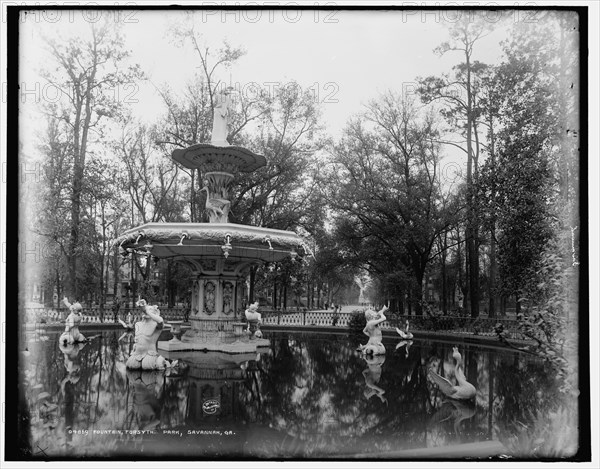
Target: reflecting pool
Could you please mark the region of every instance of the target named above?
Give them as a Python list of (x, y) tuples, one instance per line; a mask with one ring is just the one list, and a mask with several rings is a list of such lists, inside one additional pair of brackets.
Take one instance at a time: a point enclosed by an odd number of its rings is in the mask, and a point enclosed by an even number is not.
[[(99, 333), (88, 344), (64, 347), (58, 343), (58, 334), (43, 334), (29, 340), (21, 358), (22, 388), (29, 417), (31, 457), (44, 459), (82, 457), (124, 459), (232, 459), (415, 458), (430, 450), (466, 446), (475, 450), (493, 442), (504, 445), (508, 453), (521, 450), (520, 456), (535, 455), (535, 432), (528, 431), (540, 424), (540, 415), (558, 411), (561, 405), (551, 371), (541, 362), (521, 353), (495, 348), (444, 342), (384, 340), (387, 355), (367, 361), (356, 349), (360, 339), (347, 334), (320, 334), (265, 332), (272, 345), (256, 354), (241, 355), (195, 352), (176, 356), (188, 366), (183, 373), (132, 372), (124, 365), (133, 348), (133, 334), (110, 330)], [(465, 376), (478, 390), (474, 403), (449, 400), (427, 377), (428, 367), (451, 379), (455, 370), (451, 347), (458, 344), (465, 363)]]

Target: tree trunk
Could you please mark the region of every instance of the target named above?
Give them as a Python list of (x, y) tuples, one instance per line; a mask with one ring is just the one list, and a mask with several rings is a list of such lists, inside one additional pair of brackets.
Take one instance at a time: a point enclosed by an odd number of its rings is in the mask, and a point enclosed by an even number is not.
[(250, 269), (249, 282), (249, 296), (248, 294), (249, 300), (249, 304), (254, 303), (255, 299), (254, 300), (255, 290), (255, 289), (256, 266), (252, 266)]
[(175, 291), (176, 287), (172, 279), (173, 273), (172, 264), (172, 260), (168, 258), (167, 262), (166, 277), (167, 295), (168, 307), (170, 308), (174, 307), (174, 303)]
[(74, 177), (71, 198), (71, 225), (69, 249), (69, 291), (70, 301), (76, 301), (78, 298), (77, 271), (77, 249), (79, 237), (80, 213), (81, 181), (79, 174), (81, 173), (76, 163), (74, 171)]
[(441, 272), (442, 278), (442, 310), (444, 315), (447, 315), (447, 300), (448, 292), (447, 283), (448, 285), (446, 269), (447, 247), (447, 233), (445, 233), (444, 236), (443, 244)]
[[(464, 281), (463, 272), (463, 258), (462, 254), (461, 245), (460, 227), (457, 227), (457, 266), (458, 264), (457, 273), (457, 287), (459, 291), (459, 298), (454, 298), (453, 304), (456, 305), (456, 301), (458, 300), (458, 309), (463, 308), (468, 292), (468, 283)], [(468, 265), (465, 261), (465, 278), (467, 275)], [(456, 287), (453, 293), (454, 297), (456, 293)], [(460, 298), (462, 295), (463, 301), (462, 305)]]
[[(61, 289), (60, 276), (59, 264), (57, 261), (57, 266), (55, 270), (56, 291), (57, 295), (57, 302), (56, 307), (60, 308), (61, 306), (61, 299), (62, 301), (61, 293), (62, 293)], [(62, 318), (62, 314), (60, 319), (65, 319), (63, 318)]]
[(113, 296), (116, 301), (120, 301), (121, 293), (121, 289), (119, 288), (120, 282), (119, 256), (119, 249), (116, 245), (113, 250), (113, 260), (112, 264), (113, 270)]
[(321, 285), (320, 282), (317, 286), (316, 299), (316, 305), (317, 309), (321, 309)]
[(465, 50), (466, 68), (467, 108), (466, 112), (467, 122), (467, 182), (467, 228), (466, 232), (467, 252), (467, 260), (469, 271), (469, 277), (468, 275), (470, 303), (471, 317), (479, 317), (479, 263), (478, 248), (476, 243), (477, 231), (474, 209), (473, 182), (473, 161), (474, 157), (472, 137), (472, 133), (474, 126), (473, 103), (473, 97), (471, 85), (470, 51), (467, 47)]
[(414, 300), (415, 308), (415, 316), (421, 316), (423, 308), (422, 309), (423, 287), (423, 277), (422, 273), (419, 280), (418, 278), (414, 288), (414, 292), (415, 296)]
[(105, 269), (106, 247), (106, 225), (104, 213), (104, 208), (101, 204), (101, 211), (102, 215), (101, 219), (102, 227), (102, 250), (100, 258), (100, 299), (99, 298), (100, 313), (103, 322), (104, 311), (104, 307), (106, 302), (105, 281), (104, 274), (105, 276)]
[[(488, 409), (494, 409), (494, 372), (494, 362), (495, 356), (488, 352), (487, 357), (488, 355)], [(492, 441), (493, 435), (493, 411), (488, 411), (488, 439)]]
[(497, 272), (496, 253), (495, 230), (492, 226), (490, 241), (490, 263), (489, 286), (488, 290), (489, 298), (489, 318), (496, 318), (496, 304), (495, 289)]
[(193, 224), (196, 220), (196, 208), (195, 181), (195, 172), (196, 170), (192, 168), (191, 171), (190, 194), (190, 220)]

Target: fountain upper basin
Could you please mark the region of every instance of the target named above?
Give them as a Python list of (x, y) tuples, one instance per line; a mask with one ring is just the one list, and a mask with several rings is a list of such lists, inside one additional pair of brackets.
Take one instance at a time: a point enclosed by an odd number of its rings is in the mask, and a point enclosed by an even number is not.
[(227, 249), (227, 262), (250, 262), (255, 261), (278, 262), (291, 255), (295, 257), (297, 250), (304, 247), (304, 243), (301, 237), (293, 232), (274, 229), (227, 223), (148, 223), (124, 232), (115, 242), (123, 249), (131, 249), (140, 250), (145, 249), (158, 258), (188, 259), (193, 258), (208, 258), (223, 257), (225, 251), (222, 246), (229, 244), (232, 249)]

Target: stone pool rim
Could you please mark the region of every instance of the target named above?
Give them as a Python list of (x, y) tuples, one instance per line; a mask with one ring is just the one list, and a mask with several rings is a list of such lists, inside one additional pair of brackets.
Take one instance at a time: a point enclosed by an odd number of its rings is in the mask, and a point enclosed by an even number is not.
[[(414, 336), (413, 341), (427, 341), (456, 342), (473, 345), (479, 345), (509, 351), (518, 352), (520, 351), (505, 345), (495, 336), (486, 336), (457, 332), (444, 332), (411, 330)], [(262, 325), (260, 330), (272, 332), (292, 332), (302, 333), (311, 332), (321, 334), (328, 334), (345, 335), (352, 332), (349, 328), (345, 327), (329, 326), (293, 325)], [(37, 325), (29, 324), (27, 328), (23, 326), (23, 333), (38, 331), (42, 330), (46, 332), (60, 332), (64, 330), (64, 323), (47, 323)], [(125, 330), (122, 325), (111, 323), (92, 323), (90, 324), (83, 324), (78, 328), (82, 331)], [(398, 335), (394, 329), (382, 329), (382, 334), (385, 339), (395, 338), (402, 340)], [(528, 346), (534, 344), (534, 342), (515, 339), (509, 341), (516, 346)], [(183, 328), (190, 327), (183, 324)], [(171, 331), (165, 327), (165, 331)]]

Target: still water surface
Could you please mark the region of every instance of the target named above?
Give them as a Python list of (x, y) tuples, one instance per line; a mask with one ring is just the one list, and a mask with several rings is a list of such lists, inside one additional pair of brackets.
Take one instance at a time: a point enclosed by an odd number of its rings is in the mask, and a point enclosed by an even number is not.
[[(84, 346), (64, 347), (58, 344), (58, 333), (32, 339), (22, 362), (24, 394), (29, 408), (32, 456), (45, 459), (78, 457), (195, 459), (240, 458), (311, 458), (380, 457), (404, 450), (496, 441), (509, 445), (523, 426), (535, 424), (535, 414), (556, 405), (556, 392), (551, 373), (542, 363), (520, 353), (471, 345), (417, 340), (407, 345), (397, 340), (385, 341), (386, 357), (368, 361), (355, 350), (361, 339), (345, 334), (266, 333), (272, 344), (258, 354), (240, 355), (189, 353), (182, 359), (189, 367), (181, 376), (128, 371), (124, 364), (133, 348), (133, 335), (114, 330), (104, 331)], [(477, 397), (473, 404), (448, 400), (427, 377), (428, 366), (453, 380), (452, 345), (459, 345), (464, 359), (467, 379), (477, 387)]]

